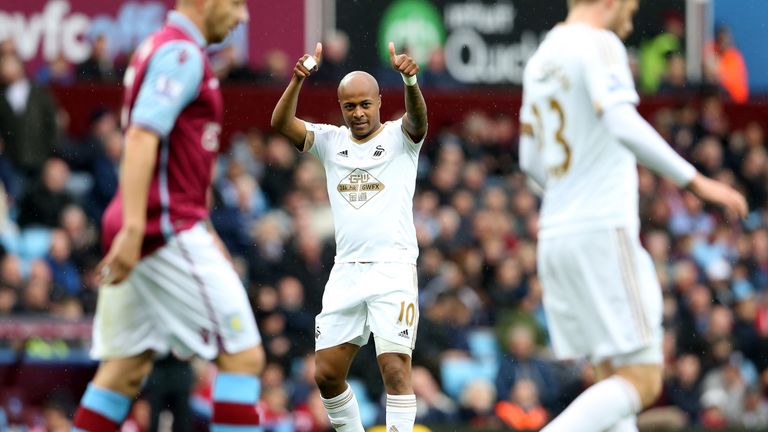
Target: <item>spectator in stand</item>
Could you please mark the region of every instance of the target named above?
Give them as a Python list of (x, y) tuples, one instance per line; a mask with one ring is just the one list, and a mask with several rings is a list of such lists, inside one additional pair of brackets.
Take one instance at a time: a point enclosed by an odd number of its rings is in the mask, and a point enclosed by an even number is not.
[(679, 94), (691, 90), (688, 84), (685, 58), (681, 52), (674, 52), (669, 54), (666, 65), (666, 69), (658, 89), (658, 94)]
[(457, 80), (448, 72), (446, 68), (444, 51), (442, 47), (438, 47), (431, 52), (428, 59), (427, 64), (424, 70), (421, 74), (424, 88), (429, 88), (447, 90), (454, 90), (463, 87), (463, 84)]
[(73, 66), (66, 58), (62, 52), (53, 59), (39, 68), (36, 74), (36, 81), (42, 85), (57, 85), (64, 86), (71, 85), (75, 80), (75, 71)]
[(417, 412), (416, 423), (427, 424), (436, 424), (445, 425), (454, 424), (458, 419), (458, 407), (454, 401), (442, 391), (438, 383), (429, 371), (425, 368), (420, 366), (413, 367), (412, 378), (414, 392), (417, 398)]
[(52, 272), (53, 282), (57, 288), (60, 288), (67, 295), (74, 296), (79, 293), (81, 286), (80, 276), (77, 268), (71, 258), (71, 242), (66, 232), (61, 229), (55, 229), (51, 234), (51, 239), (50, 250), (46, 256), (46, 260)]
[(765, 430), (768, 426), (768, 402), (760, 390), (754, 386), (750, 386), (747, 390), (744, 400), (744, 403), (740, 426), (750, 430)]
[(50, 311), (51, 301), (51, 294), (52, 288), (49, 282), (38, 280), (31, 279), (26, 285), (23, 290), (21, 306), (22, 310), (25, 315), (32, 315), (40, 317), (46, 317)]
[(481, 379), (477, 379), (468, 383), (464, 388), (461, 394), (460, 401), (460, 417), (464, 424), (468, 424), (473, 429), (494, 429), (499, 428), (502, 424), (498, 417), (494, 414), (494, 408), (497, 397), (494, 387), (492, 383)]
[(82, 273), (86, 272), (89, 264), (100, 257), (101, 251), (98, 242), (98, 233), (92, 221), (88, 219), (82, 208), (77, 205), (70, 205), (62, 210), (60, 221), (60, 226), (66, 234), (70, 242), (71, 248), (71, 258), (77, 269)]
[(640, 74), (639, 88), (646, 93), (653, 93), (657, 91), (662, 83), (665, 70), (669, 71), (670, 54), (680, 52), (683, 47), (682, 40), (685, 34), (683, 18), (675, 11), (668, 11), (664, 17), (664, 31), (658, 35), (649, 40), (644, 41), (641, 45), (639, 62)]
[(124, 143), (123, 136), (119, 130), (116, 129), (107, 133), (103, 141), (100, 142), (101, 146), (93, 159), (90, 171), (95, 181), (90, 192), (87, 207), (90, 217), (98, 223), (100, 223), (102, 214), (117, 190), (119, 165)]
[(749, 85), (747, 68), (744, 58), (734, 43), (733, 36), (730, 30), (727, 26), (721, 25), (716, 30), (715, 39), (707, 48), (705, 55), (705, 69), (709, 71), (709, 76), (716, 76), (720, 85), (724, 88), (731, 100), (736, 103), (743, 104), (749, 99)]
[(15, 288), (7, 285), (0, 285), (0, 317), (8, 317), (13, 314), (19, 312), (18, 299), (18, 294)]
[(238, 47), (235, 43), (230, 43), (216, 51), (212, 60), (212, 66), (217, 76), (222, 80), (234, 82), (251, 82), (256, 80), (258, 76), (255, 71), (250, 68), (243, 53), (238, 51)]
[(52, 158), (45, 162), (39, 182), (31, 187), (22, 198), (19, 204), (18, 224), (22, 228), (33, 226), (40, 226), (53, 228), (59, 225), (59, 216), (65, 208), (74, 202), (73, 197), (67, 192), (66, 188), (70, 173), (69, 167), (62, 159)]
[(45, 402), (42, 414), (41, 423), (28, 429), (28, 432), (69, 432), (71, 429), (71, 413), (72, 409), (67, 402), (53, 398)]
[(0, 179), (2, 191), (2, 195), (4, 195), (5, 205), (12, 205), (16, 203), (21, 193), (17, 171), (6, 149), (6, 145), (2, 137), (2, 133), (0, 133)]
[(13, 54), (0, 57), (0, 135), (4, 143), (4, 151), (10, 158), (14, 166), (27, 180), (37, 178), (45, 162), (54, 150), (57, 128), (55, 120), (55, 103), (49, 92), (27, 77), (21, 59)]
[(351, 71), (350, 67), (347, 63), (350, 42), (347, 34), (339, 30), (335, 30), (326, 35), (323, 42), (323, 54), (321, 66), (313, 75), (314, 82), (336, 85), (345, 75)]
[(121, 77), (116, 73), (113, 60), (110, 55), (107, 38), (105, 34), (96, 34), (92, 41), (91, 48), (91, 55), (84, 62), (77, 65), (76, 72), (76, 76), (78, 80), (86, 81), (109, 82), (117, 82)]
[[(536, 403), (540, 400), (542, 405), (551, 410), (555, 409), (559, 393), (559, 387), (554, 372), (552, 364), (538, 356), (535, 352), (536, 347), (533, 332), (529, 327), (522, 325), (515, 325), (508, 332), (508, 344), (509, 354), (506, 354), (500, 364), (496, 380), (496, 391), (498, 395), (504, 395), (513, 396), (516, 391), (512, 388), (522, 380), (527, 380), (534, 385)], [(526, 393), (526, 389), (520, 389), (521, 393)]]
[(314, 324), (314, 312), (306, 308), (304, 303), (305, 293), (304, 287), (300, 281), (293, 277), (285, 277), (280, 280), (277, 287), (279, 299), (279, 308), (281, 312), (286, 318), (286, 326), (285, 333), (291, 344), (291, 358), (300, 358), (314, 351), (314, 343), (313, 339), (307, 330), (312, 328)]
[(680, 355), (675, 363), (672, 378), (665, 383), (664, 394), (663, 399), (680, 409), (687, 415), (689, 424), (696, 424), (701, 407), (700, 402), (702, 396), (701, 381), (701, 366), (699, 358), (694, 354), (689, 353)]
[(258, 83), (265, 85), (283, 86), (289, 80), (292, 71), (288, 59), (287, 54), (281, 50), (277, 49), (272, 49), (265, 54), (264, 59), (264, 63), (262, 69), (256, 72), (256, 79)]
[(294, 407), (293, 411), (294, 419), (295, 432), (327, 432), (331, 426), (323, 404), (319, 389), (315, 388), (309, 395), (305, 402)]
[(538, 396), (537, 387), (535, 383), (528, 379), (520, 379), (513, 386), (509, 396), (509, 400), (502, 401), (497, 404), (495, 410), (497, 416), (503, 421), (505, 425), (516, 431), (536, 431), (542, 428), (546, 423), (549, 416), (547, 410), (539, 403)]

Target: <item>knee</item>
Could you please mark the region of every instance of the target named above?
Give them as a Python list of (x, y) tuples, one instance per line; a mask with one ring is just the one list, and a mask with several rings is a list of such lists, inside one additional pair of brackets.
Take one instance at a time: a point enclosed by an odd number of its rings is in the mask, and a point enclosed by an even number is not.
[(344, 375), (331, 365), (319, 361), (316, 365), (314, 378), (317, 385), (322, 390), (332, 387), (336, 387), (343, 383), (345, 379)]
[(125, 378), (124, 385), (129, 394), (138, 394), (146, 377), (151, 373), (153, 363), (150, 361), (144, 363), (135, 369), (127, 372)]
[(92, 382), (98, 387), (110, 390), (132, 397), (138, 394), (145, 379), (151, 371), (153, 363), (151, 356), (138, 356), (132, 359), (110, 360), (104, 361), (100, 366)]
[(258, 376), (262, 373), (265, 366), (266, 359), (263, 347), (260, 345), (235, 354), (226, 354), (222, 353), (217, 360), (217, 365), (219, 369), (226, 372)]
[(388, 392), (392, 394), (402, 394), (409, 393), (410, 385), (410, 368), (408, 367), (407, 360), (398, 355), (393, 355), (386, 358), (380, 358), (380, 364), (383, 381)]
[(636, 369), (632, 368), (618, 372), (619, 374), (633, 385), (637, 391), (641, 404), (643, 409), (653, 405), (661, 394), (663, 385), (663, 374), (661, 366), (656, 367), (644, 366)]

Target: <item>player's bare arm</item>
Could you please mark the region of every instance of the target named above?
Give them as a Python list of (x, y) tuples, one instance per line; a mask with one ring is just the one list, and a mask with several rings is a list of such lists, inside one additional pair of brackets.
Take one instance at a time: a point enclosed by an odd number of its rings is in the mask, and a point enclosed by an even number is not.
[(296, 111), (299, 93), (304, 80), (318, 69), (322, 54), (322, 43), (317, 43), (315, 50), (314, 56), (307, 54), (303, 55), (297, 62), (295, 66), (293, 75), (286, 89), (276, 105), (271, 118), (271, 126), (276, 130), (287, 138), (299, 151), (305, 152), (309, 150), (311, 146), (312, 140), (308, 135), (304, 122), (300, 119), (296, 117)]
[(394, 69), (401, 73), (405, 82), (405, 103), (406, 113), (403, 118), (403, 127), (414, 142), (420, 142), (424, 137), (427, 131), (427, 109), (425, 101), (416, 80), (416, 76), (419, 70), (418, 64), (412, 58), (406, 54), (396, 54), (395, 47), (393, 42), (389, 42), (389, 51), (391, 63)]
[(123, 201), (123, 224), (114, 241), (109, 251), (98, 267), (98, 271), (102, 278), (104, 283), (118, 283), (124, 280), (139, 260), (146, 223), (147, 198), (151, 179), (155, 168), (159, 144), (159, 138), (156, 133), (135, 125), (129, 128), (126, 134), (126, 141), (119, 182)]

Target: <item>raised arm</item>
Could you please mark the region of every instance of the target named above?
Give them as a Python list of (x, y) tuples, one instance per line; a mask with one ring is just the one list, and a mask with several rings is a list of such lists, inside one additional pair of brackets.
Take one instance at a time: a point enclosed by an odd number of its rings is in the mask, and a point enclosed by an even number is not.
[(297, 62), (295, 66), (293, 75), (287, 87), (275, 107), (271, 119), (271, 126), (277, 131), (283, 135), (300, 151), (308, 151), (311, 144), (311, 140), (307, 140), (307, 131), (304, 122), (300, 119), (296, 117), (296, 111), (300, 89), (306, 77), (317, 71), (321, 58), (322, 52), (322, 43), (317, 43), (314, 56), (306, 54), (301, 57)]
[(393, 42), (389, 42), (389, 50), (391, 63), (394, 69), (402, 74), (405, 85), (405, 103), (406, 113), (403, 118), (403, 126), (406, 131), (414, 142), (420, 142), (424, 137), (427, 131), (427, 111), (426, 104), (417, 82), (416, 76), (419, 70), (418, 66), (411, 57), (406, 54), (396, 54), (395, 47)]

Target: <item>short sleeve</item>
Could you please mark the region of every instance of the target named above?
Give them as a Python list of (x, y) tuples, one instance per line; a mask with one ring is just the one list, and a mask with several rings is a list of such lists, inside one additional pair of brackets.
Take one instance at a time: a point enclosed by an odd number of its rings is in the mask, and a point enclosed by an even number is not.
[(639, 97), (635, 87), (634, 80), (629, 65), (626, 49), (621, 41), (615, 34), (606, 31), (598, 33), (592, 40), (589, 49), (585, 50), (587, 54), (583, 68), (588, 89), (595, 108), (598, 112), (603, 112), (613, 106), (624, 103), (629, 103), (635, 105), (639, 102)]
[(154, 54), (150, 60), (135, 103), (132, 109), (130, 120), (132, 124), (138, 124), (156, 132), (161, 136), (166, 136), (171, 132), (178, 116), (185, 107), (197, 97), (203, 76), (203, 60), (202, 53), (196, 45), (188, 41), (174, 41), (162, 45)]
[(426, 132), (419, 142), (414, 142), (409, 134), (404, 127), (402, 118), (400, 118), (387, 123), (392, 123), (392, 131), (397, 130), (400, 136), (401, 141), (405, 152), (417, 158), (423, 144), (426, 138), (427, 133)]
[(325, 160), (328, 149), (335, 137), (339, 133), (340, 129), (338, 126), (323, 124), (317, 124), (304, 121), (307, 133), (312, 132), (314, 136), (313, 142), (309, 152), (317, 157), (321, 160)]

